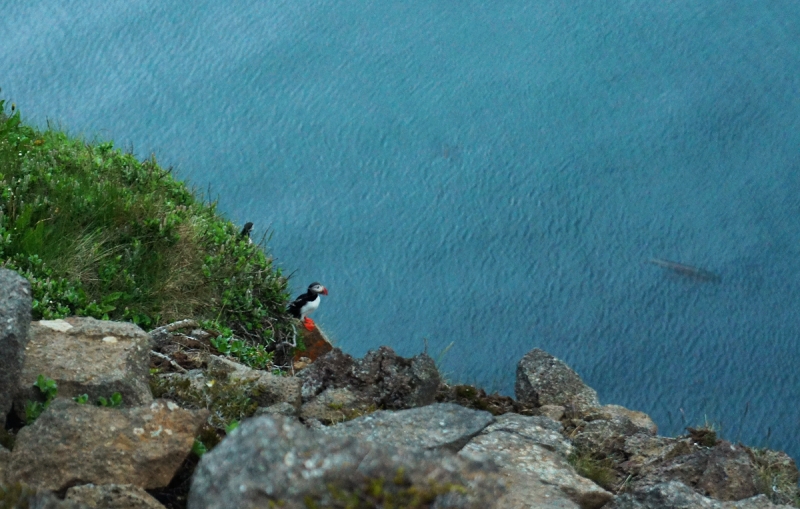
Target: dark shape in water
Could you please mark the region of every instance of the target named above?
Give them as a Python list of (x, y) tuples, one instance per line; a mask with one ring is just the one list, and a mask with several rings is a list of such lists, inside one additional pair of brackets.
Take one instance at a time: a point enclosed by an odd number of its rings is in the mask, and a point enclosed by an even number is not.
[(721, 277), (714, 273), (704, 269), (688, 265), (666, 260), (655, 258), (651, 258), (647, 262), (659, 266), (668, 269), (678, 274), (706, 282), (712, 282), (716, 283), (721, 281)]

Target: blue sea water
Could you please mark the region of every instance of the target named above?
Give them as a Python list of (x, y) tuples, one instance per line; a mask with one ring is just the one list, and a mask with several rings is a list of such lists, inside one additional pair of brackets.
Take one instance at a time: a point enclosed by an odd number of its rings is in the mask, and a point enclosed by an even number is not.
[[(384, 343), (409, 356), (426, 348), (435, 357), (454, 341), (440, 363), (449, 378), (512, 394), (517, 359), (538, 346), (569, 363), (608, 402), (650, 413), (665, 435), (707, 420), (722, 425), (722, 436), (754, 445), (781, 448), (800, 459), (800, 170), (800, 3), (792, 0), (704, 0), (376, 1), (259, 0), (176, 2), (113, 0), (80, 8), (64, 0), (35, 2), (0, 1), (0, 97), (16, 102), (27, 119), (41, 126), (50, 121), (91, 139), (111, 139), (143, 156), (152, 153), (199, 189), (219, 197), (221, 209), (237, 222), (252, 221), (291, 280), (295, 293), (318, 280), (331, 291), (314, 317), (344, 350), (358, 356)], [(643, 262), (653, 257), (686, 262), (720, 274), (720, 284), (697, 282)]]

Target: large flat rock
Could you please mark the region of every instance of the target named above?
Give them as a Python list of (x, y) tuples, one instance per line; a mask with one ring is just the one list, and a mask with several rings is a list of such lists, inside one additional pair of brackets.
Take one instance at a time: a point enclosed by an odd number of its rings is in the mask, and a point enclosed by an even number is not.
[(34, 423), (21, 429), (17, 436), (8, 471), (8, 482), (21, 482), (35, 487), (57, 491), (76, 484), (133, 484), (148, 489), (163, 487), (167, 485), (191, 450), (194, 440), (209, 414), (207, 410), (190, 411), (179, 407), (173, 402), (158, 400), (147, 406), (119, 409), (82, 405), (66, 399), (55, 399)]
[(469, 409), (450, 403), (439, 403), (401, 411), (379, 411), (324, 429), (325, 433), (334, 436), (345, 436), (402, 447), (430, 449), (444, 448), (456, 452), (464, 446), (469, 440), (495, 421), (494, 417), (488, 412)]
[(204, 455), (194, 474), (188, 502), (189, 509), (220, 509), (254, 507), (281, 507), (287, 509), (317, 507), (390, 507), (487, 508), (503, 489), (494, 465), (490, 461), (478, 462), (461, 458), (446, 450), (426, 450), (420, 447), (408, 449), (387, 444), (344, 436), (332, 436), (306, 428), (292, 419), (263, 416), (245, 421), (214, 449)]
[(153, 400), (148, 383), (149, 371), (149, 353), (152, 341), (149, 335), (132, 323), (103, 321), (90, 318), (72, 317), (62, 320), (31, 322), (25, 360), (21, 375), (16, 382), (18, 386), (15, 401), (15, 411), (23, 419), (26, 400), (36, 400), (41, 397), (38, 390), (33, 385), (40, 374), (55, 380), (58, 385), (58, 396), (63, 397), (73, 397), (84, 393), (89, 395), (89, 401), (95, 402), (98, 397), (108, 397), (115, 392), (120, 392), (125, 406), (147, 405)]
[(506, 414), (497, 418), (497, 422), (488, 427), (465, 446), (459, 454), (465, 457), (488, 456), (501, 467), (501, 473), (507, 481), (507, 493), (497, 501), (496, 507), (506, 509), (521, 509), (533, 507), (544, 509), (568, 508), (599, 509), (614, 496), (587, 479), (578, 475), (566, 459), (573, 446), (558, 432), (561, 425), (546, 417)]

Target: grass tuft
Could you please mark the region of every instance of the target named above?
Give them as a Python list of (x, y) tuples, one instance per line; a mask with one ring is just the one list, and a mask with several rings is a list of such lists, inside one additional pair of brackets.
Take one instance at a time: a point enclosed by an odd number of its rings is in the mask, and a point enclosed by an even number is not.
[(147, 330), (183, 318), (217, 321), (252, 343), (266, 345), (278, 339), (291, 337), (290, 319), (286, 315), (287, 281), (261, 246), (239, 237), (239, 228), (216, 212), (216, 203), (206, 203), (159, 165), (153, 156), (141, 162), (132, 155), (115, 148), (111, 142), (89, 143), (52, 129), (41, 131), (23, 123), (18, 110), (6, 114), (4, 101), (0, 100), (0, 266), (20, 272), (32, 285), (34, 319), (52, 319), (73, 315), (135, 322)]

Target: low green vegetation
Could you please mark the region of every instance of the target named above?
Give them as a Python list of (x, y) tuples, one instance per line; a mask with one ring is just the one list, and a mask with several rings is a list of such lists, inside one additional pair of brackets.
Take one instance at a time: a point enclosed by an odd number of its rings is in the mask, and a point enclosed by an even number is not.
[(578, 474), (593, 481), (598, 485), (610, 491), (616, 491), (616, 474), (613, 467), (614, 463), (612, 459), (607, 457), (599, 458), (587, 451), (575, 451), (567, 457), (568, 461), (575, 469)]
[[(331, 484), (327, 484), (327, 490), (332, 500), (323, 503), (309, 496), (304, 501), (305, 507), (309, 509), (331, 509), (335, 508), (348, 509), (392, 508), (403, 509), (419, 509), (437, 507), (437, 497), (451, 494), (460, 496), (467, 495), (468, 491), (466, 487), (460, 484), (452, 483), (439, 483), (432, 481), (426, 486), (413, 485), (401, 467), (391, 480), (380, 478), (367, 478), (360, 482), (354, 482), (352, 486), (347, 488)], [(281, 507), (280, 503), (276, 503), (270, 507)]]
[[(44, 399), (44, 402), (38, 401), (27, 401), (25, 406), (26, 424), (30, 424), (36, 420), (44, 411), (58, 394), (58, 387), (55, 380), (40, 374), (33, 385), (38, 388)], [(97, 401), (98, 406), (114, 408), (121, 406), (123, 399), (121, 393), (115, 392), (109, 398), (99, 397)], [(74, 401), (80, 404), (84, 404), (88, 403), (89, 398), (88, 394), (82, 394), (73, 398)]]
[(257, 403), (251, 399), (249, 395), (253, 390), (252, 383), (236, 379), (229, 379), (222, 377), (215, 379), (193, 381), (185, 378), (177, 377), (166, 377), (150, 376), (150, 386), (153, 396), (157, 398), (169, 398), (186, 407), (193, 408), (207, 408), (211, 413), (208, 423), (216, 429), (227, 430), (232, 424), (252, 415), (258, 407)]
[(30, 424), (36, 420), (44, 411), (49, 405), (52, 400), (56, 397), (58, 390), (56, 381), (41, 374), (37, 376), (37, 380), (33, 385), (39, 389), (45, 400), (44, 402), (36, 401), (27, 401), (25, 407), (26, 423)]
[(287, 281), (261, 246), (242, 238), (237, 227), (218, 213), (215, 204), (205, 202), (151, 158), (142, 161), (107, 142), (87, 142), (55, 129), (38, 130), (22, 122), (19, 111), (6, 112), (4, 101), (0, 100), (0, 266), (18, 271), (30, 281), (33, 290), (33, 319), (52, 319), (73, 315), (135, 322), (147, 330), (183, 318), (215, 321), (246, 342), (218, 339), (220, 350), (248, 362), (263, 366), (269, 357), (262, 347), (277, 339), (292, 338), (290, 320), (286, 315)]
[(119, 407), (122, 403), (122, 397), (119, 392), (115, 392), (107, 399), (102, 396), (98, 398), (98, 406), (113, 408)]

